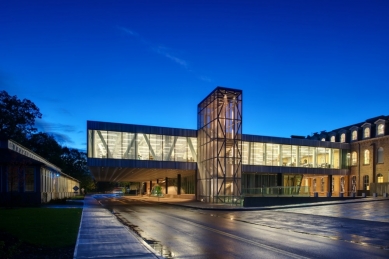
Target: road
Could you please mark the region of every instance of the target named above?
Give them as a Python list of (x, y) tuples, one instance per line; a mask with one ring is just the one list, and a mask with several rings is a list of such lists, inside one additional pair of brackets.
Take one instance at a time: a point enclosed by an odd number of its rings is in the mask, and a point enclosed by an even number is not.
[[(103, 205), (110, 210), (124, 223), (139, 235), (161, 255), (166, 258), (343, 258), (389, 258), (389, 218), (387, 223), (384, 216), (382, 222), (366, 219), (348, 218), (338, 211), (344, 211), (339, 205), (331, 205), (316, 207), (260, 211), (213, 211), (188, 208), (165, 204), (144, 201), (127, 197), (115, 197), (104, 195), (98, 198)], [(377, 206), (388, 215), (389, 200), (379, 202), (344, 204), (349, 215), (356, 217), (359, 213)], [(322, 215), (325, 211), (334, 212), (329, 215)]]

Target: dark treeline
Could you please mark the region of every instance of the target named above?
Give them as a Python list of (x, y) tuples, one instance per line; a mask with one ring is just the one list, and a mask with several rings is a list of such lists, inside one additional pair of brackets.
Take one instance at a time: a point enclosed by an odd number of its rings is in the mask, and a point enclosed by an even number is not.
[(27, 99), (20, 100), (15, 96), (11, 96), (5, 91), (0, 91), (0, 138), (7, 139), (11, 139), (19, 143), (47, 160), (60, 168), (62, 172), (71, 176), (79, 180), (81, 188), (85, 188), (86, 191), (95, 191), (95, 183), (87, 165), (87, 156), (85, 152), (63, 146), (60, 145), (53, 135), (43, 132), (39, 132), (35, 126), (35, 120), (42, 117), (39, 108), (31, 101)]

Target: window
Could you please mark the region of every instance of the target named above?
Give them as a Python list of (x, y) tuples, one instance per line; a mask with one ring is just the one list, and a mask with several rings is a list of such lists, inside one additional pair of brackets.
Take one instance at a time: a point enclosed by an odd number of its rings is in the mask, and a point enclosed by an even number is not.
[(383, 175), (382, 174), (378, 174), (377, 177), (377, 182), (379, 183), (383, 183)]
[(324, 178), (321, 178), (321, 186), (320, 184), (321, 188), (321, 192), (324, 192), (324, 185), (325, 181), (324, 183)]
[(364, 153), (364, 163), (365, 165), (370, 164), (370, 152), (369, 150), (365, 150)]
[(313, 161), (314, 163), (314, 154), (315, 148), (311, 147), (304, 146), (300, 146), (300, 167), (312, 167), (314, 166)]
[(351, 165), (357, 165), (357, 154), (354, 150), (354, 152), (352, 152), (351, 159)]
[(342, 133), (341, 135), (340, 142), (343, 143), (346, 141), (346, 139), (345, 141), (346, 137), (345, 133)]
[(354, 130), (352, 133), (352, 140), (357, 140), (357, 130)]
[(379, 149), (378, 147), (377, 156), (377, 163), (384, 163), (384, 150), (381, 146)]
[(316, 166), (318, 167), (325, 168), (329, 168), (330, 166), (331, 158), (331, 154), (330, 149), (326, 148), (317, 147), (316, 150), (315, 155), (316, 153)]
[(323, 137), (322, 139), (321, 137), (321, 141), (325, 141), (327, 140)]
[(367, 175), (363, 176), (363, 190), (369, 190), (369, 177), (370, 176)]
[(364, 138), (369, 138), (370, 136), (370, 127), (369, 129), (368, 127), (364, 129)]
[(282, 157), (281, 156), (283, 166), (296, 166), (297, 157), (297, 153), (298, 147), (296, 146), (286, 145), (282, 145), (281, 149), (281, 153)]
[(20, 180), (19, 175), (19, 171), (17, 167), (8, 167), (7, 173), (8, 189), (9, 192), (19, 192), (19, 182)]
[(345, 192), (345, 187), (344, 189), (345, 185), (345, 179), (346, 178), (342, 177), (340, 179), (340, 192), (343, 193)]
[(331, 142), (335, 142), (335, 136), (331, 136), (330, 140)]
[(377, 135), (383, 135), (384, 133), (384, 124), (379, 124), (378, 126)]
[(280, 146), (281, 145), (277, 144), (266, 143), (265, 145), (266, 151), (265, 159), (266, 157), (266, 165), (279, 166), (280, 164), (279, 158), (280, 154)]
[(31, 191), (35, 191), (34, 184), (34, 168), (26, 168), (25, 173), (25, 191), (27, 192)]

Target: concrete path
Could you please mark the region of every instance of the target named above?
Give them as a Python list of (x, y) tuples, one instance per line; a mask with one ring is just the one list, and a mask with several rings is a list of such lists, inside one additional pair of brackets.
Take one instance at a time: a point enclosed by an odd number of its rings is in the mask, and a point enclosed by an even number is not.
[(91, 196), (85, 196), (83, 211), (76, 245), (74, 255), (74, 259), (94, 258), (110, 258), (114, 259), (131, 258), (161, 258), (154, 254), (152, 248), (147, 245), (144, 241), (138, 238), (117, 220), (115, 216), (110, 212), (104, 208)]

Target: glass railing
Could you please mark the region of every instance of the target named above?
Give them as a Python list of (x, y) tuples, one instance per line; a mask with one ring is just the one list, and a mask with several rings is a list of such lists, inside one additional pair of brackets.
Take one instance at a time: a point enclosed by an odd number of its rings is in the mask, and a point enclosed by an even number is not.
[(300, 196), (309, 197), (310, 195), (310, 188), (307, 186), (293, 186), (289, 187), (274, 187), (252, 188), (243, 188), (242, 191), (242, 195), (245, 196), (264, 196), (269, 197), (280, 196), (289, 197)]
[(216, 196), (212, 199), (214, 199), (214, 203), (221, 203), (226, 205), (237, 206), (243, 206), (243, 197), (241, 196)]

